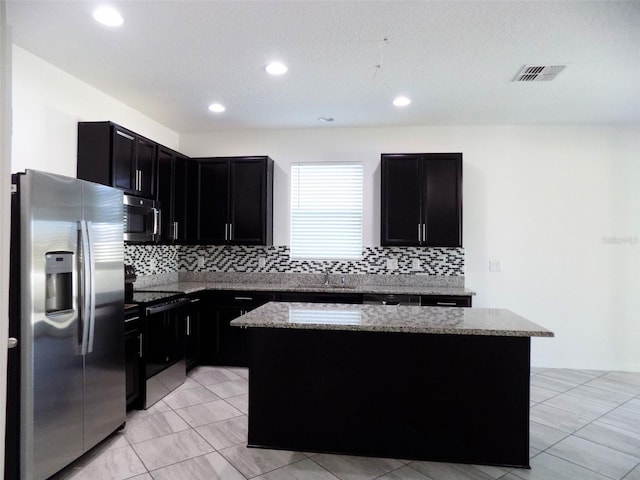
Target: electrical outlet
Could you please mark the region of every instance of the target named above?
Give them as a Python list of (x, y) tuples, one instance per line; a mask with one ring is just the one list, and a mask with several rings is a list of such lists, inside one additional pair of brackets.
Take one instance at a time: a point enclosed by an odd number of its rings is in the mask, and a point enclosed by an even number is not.
[(151, 258), (149, 264), (151, 270), (155, 271), (157, 266), (157, 262), (155, 258)]
[(205, 264), (205, 261), (204, 256), (198, 256), (197, 260), (197, 264), (198, 268), (204, 268)]
[(501, 261), (499, 260), (489, 260), (489, 271), (492, 272), (501, 272)]
[(258, 267), (260, 268), (264, 268), (266, 265), (266, 258), (264, 257), (258, 257)]
[(415, 270), (420, 270), (421, 268), (421, 264), (420, 259), (414, 258), (412, 261), (412, 269)]
[(389, 258), (391, 259), (387, 259), (387, 270), (396, 270), (398, 267), (398, 260), (394, 258)]

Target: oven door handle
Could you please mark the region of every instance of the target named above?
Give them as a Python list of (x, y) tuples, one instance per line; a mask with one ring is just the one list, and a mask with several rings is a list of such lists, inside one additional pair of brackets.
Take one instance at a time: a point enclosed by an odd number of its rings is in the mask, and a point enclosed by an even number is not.
[(177, 308), (188, 303), (190, 303), (188, 299), (184, 298), (174, 302), (148, 307), (146, 309), (146, 315), (151, 315), (162, 312), (172, 309)]

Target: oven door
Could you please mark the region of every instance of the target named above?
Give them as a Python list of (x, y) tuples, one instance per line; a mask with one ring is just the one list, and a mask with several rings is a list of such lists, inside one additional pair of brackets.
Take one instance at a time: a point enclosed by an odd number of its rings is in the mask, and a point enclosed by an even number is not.
[(156, 242), (160, 240), (160, 224), (161, 226), (160, 210), (156, 207), (156, 203), (152, 200), (126, 195), (124, 195), (124, 240), (128, 242)]
[(148, 379), (177, 363), (184, 360), (185, 352), (185, 327), (186, 310), (185, 306), (189, 304), (188, 300), (146, 308), (145, 325), (145, 350), (144, 354), (145, 370), (145, 377)]

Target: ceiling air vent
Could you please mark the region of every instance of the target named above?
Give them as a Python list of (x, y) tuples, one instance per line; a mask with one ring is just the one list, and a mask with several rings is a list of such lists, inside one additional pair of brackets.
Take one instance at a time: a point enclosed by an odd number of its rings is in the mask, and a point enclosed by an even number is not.
[(541, 81), (550, 81), (556, 78), (558, 74), (562, 72), (566, 67), (566, 65), (551, 65), (547, 66), (541, 65), (525, 65), (516, 76), (513, 81), (518, 82)]

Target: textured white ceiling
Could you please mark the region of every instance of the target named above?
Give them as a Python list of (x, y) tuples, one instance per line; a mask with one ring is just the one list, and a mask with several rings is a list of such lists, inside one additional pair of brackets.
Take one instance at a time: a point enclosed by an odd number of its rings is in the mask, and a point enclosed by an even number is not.
[[(98, 1), (8, 0), (8, 18), (16, 44), (180, 133), (228, 128), (353, 127), (361, 126), (602, 123), (640, 123), (640, 1), (502, 1), (219, 1), (123, 0), (109, 2), (121, 11), (126, 23), (118, 29), (109, 29), (96, 24), (90, 15)], [(511, 81), (525, 64), (569, 64), (553, 82), (515, 83)], [(283, 60), (290, 69), (284, 77), (270, 77), (263, 71), (264, 64), (273, 59)], [(401, 110), (391, 105), (392, 98), (401, 92), (412, 99), (411, 105)], [(216, 100), (228, 108), (223, 115), (212, 115), (206, 107)], [(336, 118), (332, 125), (318, 122), (320, 116)]]

